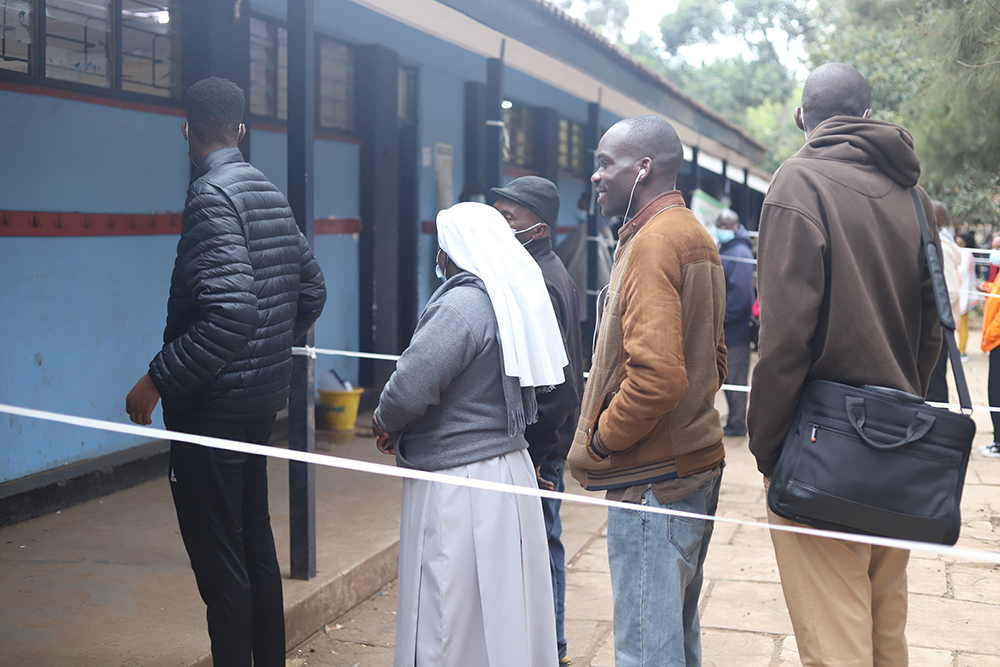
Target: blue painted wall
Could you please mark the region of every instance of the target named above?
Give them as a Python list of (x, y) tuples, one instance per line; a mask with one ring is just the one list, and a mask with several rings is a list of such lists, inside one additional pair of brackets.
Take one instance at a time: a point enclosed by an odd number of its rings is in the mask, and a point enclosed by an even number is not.
[[(159, 348), (177, 236), (91, 238), (0, 238), (0, 387), (0, 402), (125, 422), (124, 397)], [(182, 118), (0, 90), (0, 123), (18, 132), (0, 132), (0, 154), (18, 158), (0, 161), (0, 209), (135, 213), (182, 210), (189, 174), (187, 151), (179, 129)], [(346, 0), (325, 0), (316, 6), (316, 31), (354, 44), (383, 43), (398, 51), (402, 63), (419, 69), (419, 141), (422, 148), (448, 143), (453, 149), (452, 181), (455, 198), (463, 187), (464, 82), (485, 80), (486, 60)], [(139, 439), (15, 418), (0, 420), (0, 482), (138, 445)], [(318, 236), (314, 247), (330, 288), (327, 307), (315, 330), (318, 347), (356, 350), (358, 346), (358, 238), (348, 235)], [(317, 140), (315, 147), (315, 216), (358, 217), (358, 144)], [(507, 97), (537, 106), (551, 106), (573, 121), (586, 122), (587, 103), (510, 68), (506, 75)], [(282, 191), (287, 189), (286, 134), (252, 129), (251, 159)], [(434, 275), (435, 236), (419, 233), (418, 294), (421, 308), (439, 283)], [(419, 222), (434, 219), (439, 208), (434, 167), (418, 163)], [(574, 209), (584, 183), (562, 179), (559, 225), (575, 225)], [(357, 380), (357, 362), (343, 357), (319, 357), (317, 373), (332, 367), (352, 382)], [(284, 19), (286, 0), (252, 0), (252, 11)], [(601, 122), (607, 127), (619, 118), (604, 111)], [(159, 408), (153, 422), (161, 425)]]
[[(164, 306), (177, 238), (170, 236), (76, 238), (0, 238), (0, 402), (123, 422), (125, 395), (142, 374), (159, 345), (165, 318)], [(182, 210), (189, 174), (187, 149), (179, 129), (182, 118), (113, 108), (74, 101), (0, 91), (0, 124), (18, 131), (0, 132), (0, 154), (17, 158), (0, 160), (0, 209), (113, 213), (136, 213)], [(141, 439), (11, 417), (0, 420), (0, 482), (133, 446)]]

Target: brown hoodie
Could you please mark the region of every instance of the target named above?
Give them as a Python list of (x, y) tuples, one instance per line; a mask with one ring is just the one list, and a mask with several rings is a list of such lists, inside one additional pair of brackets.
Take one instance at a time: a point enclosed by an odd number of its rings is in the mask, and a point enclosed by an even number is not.
[[(806, 382), (822, 378), (855, 386), (869, 384), (890, 387), (924, 396), (940, 348), (941, 334), (916, 211), (907, 188), (916, 185), (920, 171), (911, 136), (903, 127), (883, 122), (839, 115), (820, 124), (799, 152), (784, 163), (775, 176), (762, 208), (758, 253), (758, 289), (761, 313), (759, 357), (753, 376), (748, 419), (750, 446), (761, 472), (769, 476), (774, 468)], [(918, 187), (927, 220), (934, 221), (931, 199)]]

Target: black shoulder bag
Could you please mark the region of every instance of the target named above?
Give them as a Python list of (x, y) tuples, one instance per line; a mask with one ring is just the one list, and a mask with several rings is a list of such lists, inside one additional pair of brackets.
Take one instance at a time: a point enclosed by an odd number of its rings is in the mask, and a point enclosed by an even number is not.
[(917, 191), (909, 188), (919, 216), (926, 260), (931, 274), (935, 297), (963, 414), (929, 406), (921, 397), (898, 390), (872, 386), (854, 387), (828, 381), (812, 381), (806, 387), (771, 480), (767, 503), (774, 513), (793, 521), (824, 529), (951, 545), (957, 541), (961, 525), (960, 502), (976, 425), (964, 411), (971, 410), (971, 401), (954, 334), (955, 325), (937, 246), (933, 243)]

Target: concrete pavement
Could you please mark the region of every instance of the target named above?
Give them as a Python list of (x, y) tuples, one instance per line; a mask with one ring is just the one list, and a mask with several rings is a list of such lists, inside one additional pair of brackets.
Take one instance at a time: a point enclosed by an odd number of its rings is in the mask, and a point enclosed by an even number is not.
[[(103, 666), (125, 665), (178, 666), (210, 664), (204, 614), (178, 533), (165, 478), (0, 531), (0, 665)], [(273, 459), (270, 464), (272, 514), (283, 573), (291, 665), (391, 665), (395, 567), (399, 524), (399, 480), (323, 468), (317, 470), (318, 577), (308, 582), (288, 580), (287, 465)], [(705, 665), (799, 665), (766, 529), (718, 524), (709, 553), (701, 607)], [(950, 557), (914, 553), (910, 567), (910, 617), (908, 633), (913, 667), (983, 667), (1000, 663), (1000, 568)], [(567, 634), (571, 656), (577, 666), (608, 667), (614, 664), (610, 586), (602, 509), (563, 503), (567, 550), (572, 557), (567, 579)], [(974, 451), (963, 498), (963, 531), (959, 546), (1000, 550), (1000, 459), (986, 459)], [(763, 488), (743, 439), (727, 439), (727, 461), (719, 507), (720, 516), (764, 521)], [(336, 455), (385, 462), (370, 437), (335, 438), (321, 432), (318, 450)], [(975, 404), (986, 404), (987, 359), (970, 339), (970, 361), (965, 365)], [(993, 439), (987, 413), (977, 414), (977, 446)]]

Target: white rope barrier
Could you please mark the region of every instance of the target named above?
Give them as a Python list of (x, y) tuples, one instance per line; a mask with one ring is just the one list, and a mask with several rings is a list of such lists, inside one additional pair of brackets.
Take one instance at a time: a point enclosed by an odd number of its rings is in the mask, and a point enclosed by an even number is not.
[(0, 404), (0, 413), (88, 428), (150, 438), (182, 441), (208, 447), (253, 455), (265, 456), (327, 467), (392, 477), (443, 483), (458, 486), (598, 506), (673, 516), (836, 539), (844, 541), (937, 554), (977, 561), (1000, 564), (1000, 552), (947, 546), (938, 544), (814, 529), (795, 526), (772, 525), (767, 523), (693, 513), (653, 506), (612, 501), (601, 498), (571, 494), (480, 480), (368, 462), (316, 453), (305, 452), (172, 431)]
[[(307, 346), (305, 347), (292, 347), (292, 355), (309, 356), (314, 359), (319, 355), (344, 356), (355, 358), (395, 361), (399, 360), (399, 355), (394, 355), (358, 352), (330, 349), (324, 349)], [(745, 385), (722, 384), (720, 390), (727, 391), (749, 393), (751, 388)], [(960, 410), (961, 406), (957, 404), (949, 403), (927, 402), (933, 407)], [(1000, 407), (980, 406), (972, 406), (972, 412), (1000, 412)]]

